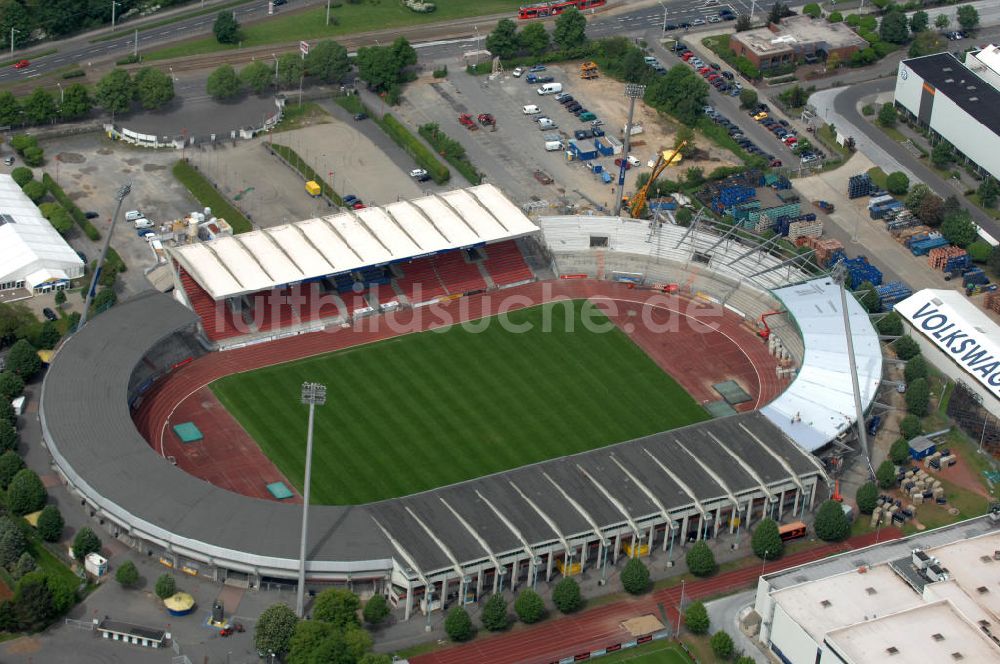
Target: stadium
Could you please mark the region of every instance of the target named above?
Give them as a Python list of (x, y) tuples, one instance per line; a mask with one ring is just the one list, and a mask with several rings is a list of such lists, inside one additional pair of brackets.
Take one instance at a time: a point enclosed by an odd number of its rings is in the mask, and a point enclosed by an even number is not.
[[(691, 225), (591, 216), (551, 216), (532, 221), (491, 184), (171, 248), (176, 287), (170, 293), (146, 292), (99, 315), (64, 344), (46, 375), (39, 411), (45, 443), (68, 487), (113, 537), (177, 570), (248, 588), (287, 583), (297, 577), (306, 409), (298, 399), (301, 380), (326, 380), (330, 400), (319, 408), (306, 574), (310, 584), (346, 584), (361, 595), (384, 592), (406, 616), (502, 589), (596, 569), (623, 556), (669, 553), (691, 541), (747, 528), (765, 516), (799, 518), (827, 488), (855, 412), (839, 288), (801, 253), (787, 254), (773, 241), (752, 241), (729, 227), (698, 219)], [(863, 407), (870, 408), (881, 382), (882, 360), (877, 334), (859, 304), (847, 298)], [(485, 326), (505, 316), (515, 324), (554, 322), (550, 338)], [(576, 331), (585, 313), (607, 329), (603, 334)]]

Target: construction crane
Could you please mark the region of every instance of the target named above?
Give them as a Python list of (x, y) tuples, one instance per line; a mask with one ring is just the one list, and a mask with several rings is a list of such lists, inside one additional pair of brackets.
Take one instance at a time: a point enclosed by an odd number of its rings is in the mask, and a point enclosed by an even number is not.
[(687, 141), (682, 141), (673, 151), (668, 158), (664, 158), (664, 154), (669, 154), (669, 151), (659, 152), (650, 177), (646, 184), (635, 194), (629, 202), (629, 209), (630, 215), (634, 218), (638, 216), (646, 202), (649, 191), (655, 181), (672, 162), (680, 156), (682, 148), (687, 145)]

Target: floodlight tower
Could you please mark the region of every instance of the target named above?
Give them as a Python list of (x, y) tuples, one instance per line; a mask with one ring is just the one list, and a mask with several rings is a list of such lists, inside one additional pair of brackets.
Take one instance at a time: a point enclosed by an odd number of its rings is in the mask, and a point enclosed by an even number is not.
[(128, 196), (131, 191), (131, 180), (120, 187), (116, 194), (117, 203), (115, 211), (112, 219), (111, 226), (106, 235), (100, 256), (97, 261), (90, 285), (88, 289), (81, 317), (75, 329), (80, 330), (87, 321), (89, 311), (110, 244), (111, 239), (119, 216), (123, 201)]
[(629, 167), (628, 161), (630, 146), (630, 139), (633, 122), (635, 100), (642, 97), (646, 86), (641, 84), (629, 83), (625, 87), (625, 95), (629, 100), (629, 109), (627, 121), (625, 128), (624, 145), (619, 172), (619, 176), (614, 205), (614, 215), (618, 216), (621, 211), (626, 169)]
[(308, 382), (302, 384), (301, 395), (301, 402), (309, 406), (305, 471), (304, 484), (299, 568), (296, 604), (296, 613), (299, 618), (304, 618), (304, 594), (309, 502), (310, 502), (311, 472), (313, 445), (314, 411), (317, 405), (321, 406), (325, 404), (326, 398), (326, 385)]

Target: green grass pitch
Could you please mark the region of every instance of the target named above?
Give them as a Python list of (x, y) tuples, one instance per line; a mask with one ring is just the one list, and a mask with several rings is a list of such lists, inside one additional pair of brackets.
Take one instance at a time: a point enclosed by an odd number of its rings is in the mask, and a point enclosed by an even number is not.
[(679, 646), (671, 642), (659, 641), (603, 657), (596, 660), (604, 664), (661, 664), (691, 664), (692, 660), (683, 651)]
[[(311, 380), (328, 386), (327, 403), (316, 410), (312, 502), (318, 504), (358, 504), (415, 493), (552, 458), (592, 449), (707, 419), (707, 413), (636, 345), (589, 304), (579, 301), (545, 305), (506, 314), (508, 322), (533, 326), (527, 333), (510, 333), (494, 318), (478, 333), (459, 325), (444, 330), (418, 333), (223, 378), (211, 385), (215, 394), (298, 490), (302, 490), (307, 409), (299, 403), (300, 384)], [(588, 317), (611, 329), (605, 332), (586, 330), (581, 321), (586, 308)], [(553, 321), (549, 332), (540, 327), (547, 316)]]

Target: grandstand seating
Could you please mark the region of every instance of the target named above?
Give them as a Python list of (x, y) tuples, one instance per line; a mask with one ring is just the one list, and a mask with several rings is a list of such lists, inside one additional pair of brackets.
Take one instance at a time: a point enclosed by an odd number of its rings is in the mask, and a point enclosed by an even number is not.
[(465, 258), (466, 252), (459, 250), (436, 255), (432, 258), (441, 281), (450, 293), (462, 293), (486, 289), (487, 285), (480, 272), (476, 263), (467, 262)]
[(195, 313), (202, 319), (205, 332), (210, 340), (217, 341), (237, 336), (246, 333), (236, 326), (235, 319), (229, 307), (225, 304), (221, 304), (222, 317), (217, 316), (217, 304), (205, 290), (182, 268), (178, 266), (181, 283)]
[(442, 284), (435, 269), (433, 258), (420, 258), (404, 264), (396, 265), (403, 271), (403, 277), (397, 279), (397, 284), (402, 292), (412, 304), (429, 301), (447, 294), (447, 290)]
[(393, 302), (398, 302), (398, 296), (390, 283), (374, 284), (366, 294), (366, 299), (373, 308)]
[(490, 245), (486, 249), (487, 258), (484, 264), (496, 285), (501, 287), (533, 280), (534, 276), (531, 270), (525, 261), (515, 241), (510, 240)]

